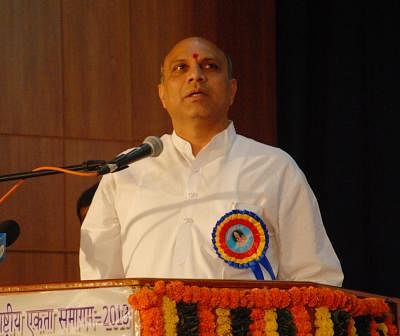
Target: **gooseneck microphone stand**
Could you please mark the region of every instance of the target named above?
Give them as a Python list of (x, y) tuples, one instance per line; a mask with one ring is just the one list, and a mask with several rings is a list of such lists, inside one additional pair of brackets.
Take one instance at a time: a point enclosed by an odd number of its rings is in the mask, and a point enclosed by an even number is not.
[[(62, 173), (64, 172), (53, 170), (42, 170), (40, 171), (35, 171), (16, 173), (5, 175), (0, 176), (0, 182), (15, 180), (21, 180), (40, 176), (58, 174)], [(97, 172), (100, 168), (100, 167), (104, 166), (107, 162), (103, 160), (91, 160), (81, 163), (83, 164), (60, 167), (63, 169), (75, 171), (92, 172)]]

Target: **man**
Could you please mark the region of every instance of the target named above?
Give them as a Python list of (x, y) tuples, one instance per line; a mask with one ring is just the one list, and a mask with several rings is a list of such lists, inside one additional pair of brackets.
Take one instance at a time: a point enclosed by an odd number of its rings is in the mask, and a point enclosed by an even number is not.
[[(162, 66), (162, 75), (159, 91), (161, 102), (170, 115), (174, 130), (173, 134), (162, 136), (164, 149), (160, 156), (144, 159), (119, 172), (104, 176), (82, 227), (80, 261), (82, 279), (137, 277), (163, 278), (270, 279), (317, 282), (340, 286), (343, 279), (340, 264), (323, 227), (317, 202), (303, 174), (291, 157), (281, 150), (252, 140), (236, 134), (233, 123), (228, 119), (228, 111), (236, 95), (237, 83), (232, 77), (229, 59), (216, 45), (202, 38), (192, 37), (180, 41), (166, 56)], [(246, 234), (247, 247), (236, 250), (232, 232), (239, 229)]]
[(93, 198), (96, 191), (99, 183), (98, 182), (93, 185), (87, 189), (82, 192), (77, 201), (76, 208), (76, 210), (77, 216), (81, 225), (82, 225), (87, 213)]

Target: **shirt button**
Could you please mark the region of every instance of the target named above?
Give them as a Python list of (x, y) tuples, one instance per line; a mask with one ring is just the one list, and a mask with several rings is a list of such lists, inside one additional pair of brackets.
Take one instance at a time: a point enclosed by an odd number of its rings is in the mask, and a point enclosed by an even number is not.
[(184, 223), (187, 224), (192, 224), (194, 222), (193, 218), (187, 217), (185, 218), (184, 219)]
[(193, 167), (192, 170), (194, 173), (198, 173), (199, 172), (199, 168), (195, 167)]
[(198, 194), (193, 192), (192, 193), (188, 193), (188, 199), (197, 199), (198, 198)]

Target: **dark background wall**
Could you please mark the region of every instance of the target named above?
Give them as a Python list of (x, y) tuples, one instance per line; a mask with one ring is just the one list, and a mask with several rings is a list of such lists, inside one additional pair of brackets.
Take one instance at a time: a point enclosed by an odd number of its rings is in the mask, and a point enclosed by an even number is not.
[(397, 116), (400, 110), (399, 97), (399, 45), (398, 40), (400, 5), (398, 1), (385, 1), (378, 4), (351, 2), (317, 2), (277, 0), (277, 41), (278, 145), (292, 154), (306, 173), (319, 201), (325, 225), (340, 257), (345, 274), (344, 287), (400, 297), (400, 277), (396, 271), (399, 253), (398, 234), (399, 217), (397, 212), (400, 205), (398, 167), (398, 127)]
[[(91, 159), (109, 160), (123, 150), (141, 143), (148, 135), (160, 135), (171, 130), (169, 119), (159, 102), (157, 88), (161, 62), (166, 52), (179, 40), (187, 36), (200, 35), (210, 39), (218, 44), (231, 55), (234, 61), (234, 72), (240, 83), (238, 95), (231, 116), (240, 132), (264, 142), (274, 144), (276, 138), (275, 115), (275, 13), (273, 0), (248, 1), (135, 0), (0, 0), (0, 7), (0, 162), (0, 176), (27, 171), (43, 165), (64, 166), (78, 164)], [(0, 221), (15, 219), (21, 227), (20, 237), (8, 250), (5, 260), (1, 263), (0, 284), (10, 284), (79, 280), (78, 253), (80, 226), (75, 211), (75, 203), (82, 191), (98, 179), (61, 175), (55, 175), (30, 179), (0, 206)], [(15, 182), (0, 182), (0, 195), (4, 194)]]

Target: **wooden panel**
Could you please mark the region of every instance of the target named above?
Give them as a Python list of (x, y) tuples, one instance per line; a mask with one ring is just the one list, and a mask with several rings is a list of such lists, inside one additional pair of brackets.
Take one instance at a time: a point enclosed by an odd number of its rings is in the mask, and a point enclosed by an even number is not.
[(65, 135), (73, 137), (108, 139), (131, 139), (131, 94), (130, 63), (129, 4), (128, 0), (111, 1), (106, 0), (63, 1), (64, 63), (64, 71)]
[(66, 254), (65, 258), (66, 266), (66, 272), (64, 281), (79, 281), (80, 279), (79, 260), (79, 256), (78, 252), (74, 253), (70, 253)]
[[(133, 78), (132, 91), (133, 99), (132, 103), (133, 123), (132, 125), (135, 138), (143, 138), (149, 135), (160, 135), (171, 130), (171, 126), (168, 114), (163, 109), (159, 101), (157, 85), (159, 83), (160, 73), (161, 56), (163, 49), (163, 45), (170, 40), (170, 35), (163, 29), (175, 29), (179, 30), (185, 25), (178, 21), (173, 24), (165, 22), (165, 18), (173, 8), (178, 14), (182, 9), (176, 0), (173, 6), (167, 2), (165, 4), (158, 1), (152, 0), (148, 1), (134, 0), (131, 6), (132, 65), (132, 80)], [(159, 29), (161, 23), (163, 28)]]
[(186, 37), (196, 35), (215, 37), (215, 1), (204, 1), (202, 5), (186, 0), (172, 0), (164, 1), (152, 0), (148, 1), (132, 0), (131, 10), (132, 58), (132, 72), (133, 84), (132, 88), (133, 100), (133, 127), (135, 139), (142, 139), (149, 135), (160, 135), (172, 130), (168, 113), (164, 111), (158, 97), (158, 85), (160, 77), (160, 67), (165, 55), (176, 42)]
[[(276, 135), (275, 106), (275, 28), (274, 1), (235, 2), (225, 0), (216, 2), (211, 0), (198, 2), (178, 1), (169, 1), (161, 3), (157, 1), (132, 1), (132, 63), (133, 92), (134, 134), (144, 137), (150, 133), (158, 134), (170, 130), (169, 119), (158, 100), (156, 86), (159, 80), (159, 67), (166, 52), (179, 40), (188, 36), (202, 36), (215, 42), (233, 57), (235, 75), (239, 81), (239, 89), (236, 101), (230, 114), (239, 132), (263, 142), (274, 144)], [(162, 22), (162, 30), (158, 23)]]
[(0, 132), (5, 133), (53, 135), (62, 135), (61, 62), (60, 14), (59, 1), (53, 0), (32, 1), (28, 0), (1, 0), (0, 5), (0, 43), (1, 47), (0, 58)]
[[(25, 183), (1, 205), (1, 220), (13, 219), (19, 223), (21, 231), (20, 236), (13, 246), (30, 249), (38, 247), (48, 250), (55, 249), (60, 249), (64, 247), (64, 180), (62, 175), (50, 175), (26, 179)], [(63, 154), (63, 145), (61, 139), (17, 136), (0, 136), (0, 153), (7, 153), (8, 160), (0, 160), (0, 171), (2, 175), (24, 172), (28, 172), (35, 168), (45, 165), (52, 165), (61, 166)], [(16, 181), (0, 182), (0, 194), (3, 195)]]
[[(189, 1), (185, 0), (84, 0), (80, 1), (62, 0), (1, 0), (0, 5), (0, 18), (2, 25), (0, 32), (0, 153), (6, 153), (7, 160), (0, 161), (0, 174), (23, 172), (44, 164), (59, 166), (78, 164), (90, 159), (111, 159), (122, 150), (142, 142), (147, 135), (160, 135), (171, 130), (170, 120), (159, 101), (157, 87), (163, 57), (178, 40), (190, 36), (202, 36), (216, 42), (233, 57), (235, 74), (239, 81), (239, 92), (231, 114), (237, 128), (242, 133), (264, 142), (275, 143), (275, 111), (274, 0), (256, 0), (249, 2), (222, 0)], [(1, 206), (1, 220), (14, 219), (21, 225), (21, 236), (9, 249), (20, 252), (11, 252), (2, 266), (8, 271), (0, 277), (2, 283), (76, 280), (79, 275), (77, 253), (79, 246), (79, 224), (75, 208), (80, 193), (99, 179), (67, 176), (61, 174), (30, 179)], [(0, 189), (1, 196), (14, 182), (1, 182)], [(37, 249), (54, 251), (58, 254), (38, 253)], [(26, 270), (18, 273), (19, 268)]]
[(276, 108), (275, 61), (275, 9), (273, 0), (259, 0), (250, 2), (222, 0), (217, 2), (219, 7), (218, 12), (218, 25), (219, 45), (232, 55), (234, 74), (238, 81), (238, 91), (235, 102), (231, 110), (231, 117), (235, 122), (235, 126), (239, 132), (262, 142), (272, 144), (276, 144), (276, 120), (275, 116)]
[[(85, 161), (92, 160), (110, 160), (125, 149), (135, 146), (137, 143), (126, 142), (85, 140), (65, 140), (65, 161), (67, 165), (81, 164)], [(67, 224), (65, 229), (66, 245), (66, 249), (71, 250), (78, 251), (79, 247), (80, 231), (80, 224), (76, 212), (76, 203), (81, 193), (100, 179), (99, 177), (82, 177), (67, 175), (65, 179), (66, 186), (65, 190), (66, 194), (65, 215), (65, 219)]]
[(0, 282), (2, 285), (11, 284), (29, 284), (59, 281), (64, 281), (65, 277), (65, 263), (63, 254), (51, 253), (33, 253), (35, 252), (26, 253), (14, 252), (8, 249), (6, 252), (5, 258), (2, 262), (2, 272), (0, 272)]

